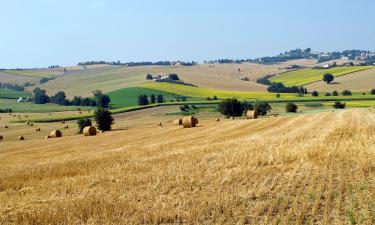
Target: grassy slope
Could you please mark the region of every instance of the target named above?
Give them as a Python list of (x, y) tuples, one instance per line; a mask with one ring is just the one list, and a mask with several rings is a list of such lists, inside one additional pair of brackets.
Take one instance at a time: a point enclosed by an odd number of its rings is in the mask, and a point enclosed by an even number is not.
[(25, 70), (6, 70), (3, 72), (10, 74), (26, 76), (35, 77), (39, 77), (44, 78), (42, 77), (48, 78), (63, 74), (63, 70), (61, 69), (27, 69)]
[(290, 72), (282, 74), (278, 76), (276, 76), (270, 79), (273, 82), (279, 82), (283, 83), (287, 86), (302, 86), (311, 83), (319, 81), (321, 81), (324, 74), (329, 73), (337, 77), (356, 72), (372, 68), (374, 68), (375, 67), (367, 66), (354, 66), (352, 67), (337, 67), (329, 69), (303, 69)]
[(8, 89), (4, 89), (0, 88), (0, 98), (11, 99), (17, 99), (21, 97), (27, 97), (32, 95), (28, 92), (22, 91), (17, 91)]
[[(133, 106), (137, 106), (138, 104), (138, 96), (146, 94), (149, 98), (153, 93), (156, 96), (160, 94), (164, 97), (165, 101), (170, 102), (171, 100), (175, 100), (175, 97), (180, 96), (175, 94), (163, 91), (152, 89), (137, 87), (133, 87), (131, 88), (126, 88), (107, 93), (109, 96), (111, 100), (111, 106), (115, 108)], [(188, 100), (192, 100), (192, 98), (188, 98)]]

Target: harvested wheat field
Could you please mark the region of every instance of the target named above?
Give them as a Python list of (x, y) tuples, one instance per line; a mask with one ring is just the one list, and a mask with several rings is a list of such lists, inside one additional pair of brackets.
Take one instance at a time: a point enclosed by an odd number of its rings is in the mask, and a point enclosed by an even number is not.
[(273, 118), (261, 118), (257, 120), (223, 120), (219, 123), (213, 120), (202, 120), (194, 130), (174, 126), (172, 122), (160, 128), (155, 126), (141, 126), (105, 133), (90, 139), (77, 135), (55, 139), (40, 139), (0, 143), (0, 223), (7, 224), (174, 224), (365, 224), (375, 223), (375, 112), (367, 109), (355, 109), (342, 111)]

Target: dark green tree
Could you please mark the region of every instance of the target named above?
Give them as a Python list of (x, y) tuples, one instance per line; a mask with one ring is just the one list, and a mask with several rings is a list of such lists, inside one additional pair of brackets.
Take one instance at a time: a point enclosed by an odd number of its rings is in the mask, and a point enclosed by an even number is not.
[(323, 81), (327, 83), (328, 84), (329, 84), (334, 80), (334, 76), (332, 74), (326, 73), (328, 74), (324, 74), (323, 77)]
[(227, 117), (237, 117), (242, 115), (244, 110), (243, 105), (242, 103), (235, 98), (230, 98), (232, 99), (227, 99), (220, 102), (218, 106), (218, 110), (219, 112)]
[(45, 104), (49, 102), (50, 100), (49, 96), (46, 93), (46, 91), (39, 88), (35, 88), (33, 91), (34, 97), (34, 103), (37, 104)]
[(319, 96), (319, 92), (317, 91), (313, 91), (312, 94), (312, 96), (316, 97)]
[(164, 99), (163, 95), (159, 94), (157, 98), (157, 103), (164, 103)]
[(102, 93), (103, 92), (99, 90), (95, 90), (93, 93), (96, 103), (97, 107), (104, 108), (108, 108), (110, 101), (110, 100), (109, 96)]
[(64, 105), (66, 98), (66, 96), (65, 92), (61, 91), (57, 92), (54, 96), (51, 97), (51, 102), (56, 103), (54, 104)]
[(286, 105), (286, 112), (291, 113), (297, 113), (298, 106), (295, 104), (291, 102), (288, 102)]
[(111, 130), (111, 126), (112, 126), (114, 120), (112, 116), (110, 111), (107, 109), (101, 108), (95, 109), (94, 116), (98, 129), (103, 131), (107, 131)]
[(337, 92), (336, 90), (332, 92), (332, 96), (338, 96), (338, 94), (339, 96), (338, 91)]
[(258, 115), (262, 115), (263, 116), (267, 114), (272, 108), (269, 104), (268, 102), (261, 101), (257, 101), (256, 103), (255, 101), (254, 109), (257, 111)]
[(153, 104), (156, 102), (156, 98), (154, 94), (153, 93), (150, 97), (150, 101), (152, 105)]

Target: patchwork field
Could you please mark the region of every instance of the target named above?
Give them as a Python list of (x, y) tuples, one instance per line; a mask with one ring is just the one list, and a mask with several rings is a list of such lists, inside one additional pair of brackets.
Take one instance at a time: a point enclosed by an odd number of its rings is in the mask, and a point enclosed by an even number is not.
[(375, 88), (375, 69), (370, 69), (362, 71), (356, 73), (350, 74), (344, 76), (336, 77), (332, 84), (328, 85), (322, 81), (317, 82), (309, 84), (305, 86), (308, 90), (314, 90), (327, 92), (331, 92), (335, 90), (340, 91), (344, 90), (348, 90), (360, 92), (367, 92)]
[(279, 82), (283, 83), (287, 86), (303, 86), (315, 82), (322, 80), (324, 74), (329, 73), (336, 77), (337, 77), (369, 69), (374, 68), (370, 66), (354, 66), (352, 67), (337, 67), (329, 69), (303, 69), (290, 72), (281, 74), (270, 79), (273, 82)]
[(83, 224), (169, 224), (173, 223), (196, 224), (304, 224), (370, 224), (374, 221), (375, 149), (374, 144), (375, 121), (374, 110), (355, 109), (306, 115), (262, 118), (258, 120), (223, 120), (216, 122), (214, 118), (202, 116), (198, 127), (192, 130), (174, 126), (164, 117), (162, 128), (155, 125), (162, 119), (158, 113), (147, 112), (148, 117), (142, 114), (124, 115), (124, 123), (119, 116), (116, 130), (93, 137), (86, 138), (80, 135), (69, 135), (60, 139), (38, 139), (0, 143), (0, 223), (7, 224), (33, 223), (54, 224), (58, 223)]

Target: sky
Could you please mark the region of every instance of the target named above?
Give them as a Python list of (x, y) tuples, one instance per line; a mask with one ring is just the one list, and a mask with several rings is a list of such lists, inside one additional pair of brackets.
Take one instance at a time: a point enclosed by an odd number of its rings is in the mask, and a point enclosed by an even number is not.
[(339, 51), (349, 49), (362, 49), (375, 51), (375, 1), (371, 0), (204, 0), (0, 0), (0, 68), (24, 68), (45, 67), (52, 65), (69, 66), (84, 61), (99, 60), (128, 62), (133, 61), (157, 61), (164, 60), (199, 61), (226, 58), (235, 59), (242, 58), (246, 59), (273, 55), (292, 49), (309, 47), (316, 51)]

